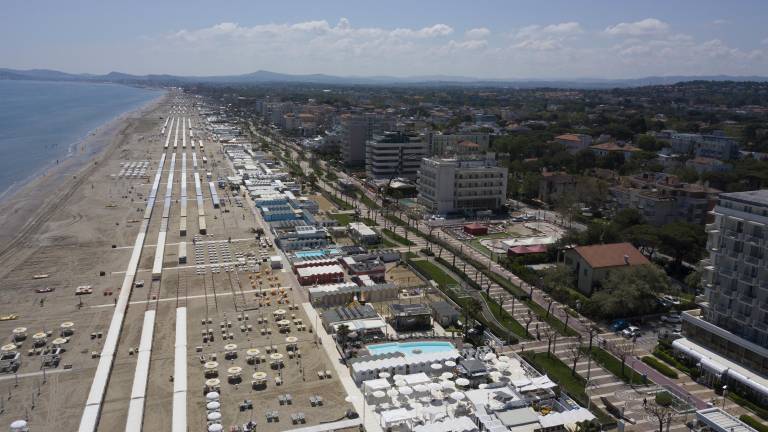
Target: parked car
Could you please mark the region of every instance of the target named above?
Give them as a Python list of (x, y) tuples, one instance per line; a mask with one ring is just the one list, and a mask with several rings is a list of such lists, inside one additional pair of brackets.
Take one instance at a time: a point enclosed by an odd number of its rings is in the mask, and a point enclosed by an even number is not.
[(37, 293), (47, 293), (52, 292), (56, 289), (52, 287), (46, 287), (44, 288), (39, 288), (34, 291)]
[(675, 314), (671, 314), (669, 315), (664, 315), (661, 317), (661, 321), (664, 322), (670, 323), (677, 324), (682, 322), (682, 317), (679, 315)]
[(639, 327), (633, 326), (629, 326), (622, 331), (622, 335), (626, 338), (632, 338), (638, 336), (640, 336), (642, 332), (641, 331)]
[(629, 322), (626, 321), (626, 320), (620, 319), (619, 320), (615, 320), (609, 327), (611, 331), (616, 332), (618, 332), (630, 326)]

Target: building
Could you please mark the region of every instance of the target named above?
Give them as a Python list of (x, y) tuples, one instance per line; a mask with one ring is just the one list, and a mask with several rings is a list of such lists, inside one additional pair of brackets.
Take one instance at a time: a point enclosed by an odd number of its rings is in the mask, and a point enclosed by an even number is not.
[(504, 167), (500, 167), (493, 158), (493, 153), (484, 159), (450, 159), (432, 158), (424, 159), (421, 163), (417, 183), (418, 193), (418, 201), (429, 209), (433, 214), (465, 213), (486, 210), (498, 210), (505, 204), (508, 178), (508, 170)]
[(699, 175), (710, 172), (728, 172), (732, 167), (719, 159), (697, 156), (697, 157), (690, 159), (685, 162), (685, 167), (695, 170)]
[(485, 225), (477, 223), (471, 223), (463, 226), (463, 231), (468, 234), (475, 236), (482, 236), (488, 234), (488, 227)]
[(739, 155), (739, 144), (734, 138), (726, 136), (723, 131), (717, 131), (712, 134), (708, 135), (685, 133), (671, 133), (669, 140), (670, 145), (674, 153), (724, 160), (738, 159)]
[(300, 225), (284, 230), (278, 230), (273, 227), (276, 238), (276, 242), (281, 249), (285, 251), (289, 251), (305, 249), (317, 249), (329, 245), (329, 234), (325, 228), (317, 228), (305, 225)]
[(400, 289), (396, 284), (378, 284), (367, 286), (361, 286), (355, 283), (347, 282), (342, 283), (327, 284), (310, 287), (308, 288), (309, 300), (312, 305), (316, 307), (327, 307), (348, 305), (350, 302), (357, 301), (381, 302), (397, 300)]
[(578, 290), (589, 296), (595, 289), (595, 285), (604, 280), (609, 271), (634, 266), (651, 264), (647, 258), (630, 243), (615, 243), (598, 245), (581, 246), (566, 250), (565, 255), (565, 263), (576, 272)]
[(365, 164), (366, 152), (365, 146), (368, 139), (368, 120), (362, 116), (351, 114), (341, 116), (340, 147), (342, 160), (346, 166), (361, 166)]
[(327, 309), (322, 312), (322, 320), (324, 328), (330, 333), (335, 334), (337, 329), (342, 325), (346, 326), (350, 332), (355, 332), (360, 339), (366, 342), (383, 338), (386, 332), (386, 323), (370, 304), (360, 305), (343, 306)]
[(460, 320), (461, 314), (456, 308), (446, 301), (437, 301), (429, 304), (434, 322), (438, 323), (443, 327), (449, 327), (454, 325)]
[(720, 191), (703, 184), (682, 182), (675, 176), (662, 173), (654, 173), (650, 172), (622, 178), (622, 184), (610, 188), (609, 191), (617, 210), (629, 208), (636, 209), (643, 217), (647, 223), (658, 226), (677, 221), (682, 221), (699, 224), (705, 224), (709, 217), (709, 213), (714, 206)]
[(599, 144), (593, 145), (589, 147), (596, 156), (601, 157), (606, 157), (610, 154), (615, 154), (617, 153), (622, 155), (625, 161), (630, 160), (633, 154), (641, 151), (640, 149), (629, 144), (613, 142), (606, 142)]
[(365, 146), (365, 156), (366, 174), (369, 179), (379, 179), (388, 180), (400, 177), (411, 179), (416, 179), (422, 157), (426, 157), (428, 152), (428, 144), (420, 138), (397, 132), (387, 132), (383, 135), (379, 135), (368, 141)]
[(569, 153), (574, 154), (589, 147), (592, 143), (592, 138), (590, 135), (582, 134), (564, 134), (555, 137), (554, 140), (559, 144), (563, 145)]
[[(711, 360), (699, 362), (704, 366), (710, 364), (721, 365), (723, 370), (728, 369), (729, 384), (760, 397), (764, 401), (768, 402), (768, 328), (768, 227), (768, 190), (722, 193), (713, 211), (714, 223), (707, 225), (709, 257), (702, 261), (704, 271), (702, 282), (705, 290), (701, 313), (683, 313), (682, 339), (675, 341), (676, 349), (681, 353), (698, 361), (703, 357)], [(723, 371), (707, 366), (705, 372), (723, 376)]]
[(300, 284), (304, 286), (309, 285), (321, 284), (338, 283), (342, 282), (344, 278), (344, 271), (342, 267), (336, 264), (336, 265), (315, 266), (309, 267), (303, 267), (296, 269), (297, 278)]
[(432, 315), (429, 306), (425, 304), (389, 304), (390, 314), (389, 322), (396, 331), (415, 331), (428, 330), (432, 329)]
[(369, 227), (365, 224), (361, 222), (354, 222), (349, 224), (348, 228), (350, 237), (358, 243), (362, 244), (371, 245), (379, 243), (381, 239), (378, 233)]
[[(490, 147), (490, 134), (486, 133), (441, 134), (434, 132), (429, 132), (426, 136), (429, 146), (429, 155), (442, 157), (444, 156), (477, 153), (481, 154), (487, 152)], [(470, 143), (475, 145), (468, 145)]]
[(576, 177), (565, 172), (544, 171), (539, 181), (539, 187), (538, 198), (542, 203), (551, 204), (564, 195), (575, 193), (577, 182)]

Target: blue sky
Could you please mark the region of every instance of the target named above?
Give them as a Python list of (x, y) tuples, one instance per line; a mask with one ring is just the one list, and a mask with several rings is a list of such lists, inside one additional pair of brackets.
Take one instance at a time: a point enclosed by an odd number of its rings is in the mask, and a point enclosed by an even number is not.
[(458, 75), (491, 78), (618, 78), (686, 74), (768, 75), (768, 2), (747, 0), (553, 1), (418, 1), (170, 1), (33, 1), (7, 0), (0, 17), (0, 67), (57, 69), (73, 72), (105, 73), (114, 70), (131, 73), (167, 73), (189, 75), (239, 74), (261, 69), (289, 73), (324, 73), (340, 75)]

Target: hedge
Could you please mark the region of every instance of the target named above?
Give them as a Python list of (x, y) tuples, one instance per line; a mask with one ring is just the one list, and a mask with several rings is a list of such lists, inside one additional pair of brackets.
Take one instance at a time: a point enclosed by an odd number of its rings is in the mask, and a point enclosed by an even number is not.
[(655, 369), (667, 377), (675, 379), (679, 377), (677, 372), (665, 364), (661, 362), (655, 358), (651, 356), (645, 356), (641, 358), (643, 362)]
[(758, 420), (751, 416), (744, 414), (739, 417), (740, 420), (748, 425), (753, 428), (760, 432), (768, 432), (768, 426), (767, 426)]

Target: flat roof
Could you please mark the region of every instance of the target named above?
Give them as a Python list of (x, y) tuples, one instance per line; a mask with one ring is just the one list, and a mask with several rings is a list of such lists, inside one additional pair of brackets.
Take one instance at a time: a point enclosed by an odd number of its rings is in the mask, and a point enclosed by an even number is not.
[(707, 408), (696, 412), (697, 419), (705, 423), (709, 426), (717, 431), (724, 432), (755, 432), (755, 430), (738, 419), (724, 411), (718, 408)]
[(768, 206), (768, 189), (764, 189), (760, 190), (746, 191), (740, 192), (724, 193), (720, 194), (720, 198), (731, 199), (759, 204), (764, 206)]

